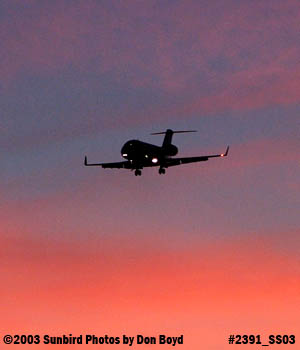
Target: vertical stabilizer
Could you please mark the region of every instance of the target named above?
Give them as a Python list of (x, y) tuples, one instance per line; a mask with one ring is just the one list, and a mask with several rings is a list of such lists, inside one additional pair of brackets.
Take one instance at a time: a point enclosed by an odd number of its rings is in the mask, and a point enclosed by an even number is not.
[(174, 133), (171, 129), (167, 129), (165, 133), (165, 136), (163, 142), (162, 147), (165, 147), (171, 144), (172, 140), (172, 137)]

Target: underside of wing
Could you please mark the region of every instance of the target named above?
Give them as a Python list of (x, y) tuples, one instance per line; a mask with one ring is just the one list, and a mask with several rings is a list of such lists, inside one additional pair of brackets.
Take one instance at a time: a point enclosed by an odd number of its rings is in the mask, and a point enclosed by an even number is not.
[(102, 168), (114, 168), (121, 169), (119, 168), (131, 169), (131, 167), (132, 167), (130, 162), (128, 161), (124, 161), (122, 162), (107, 163), (103, 163), (101, 164)]
[(119, 162), (107, 163), (88, 163), (87, 161), (87, 157), (85, 157), (84, 164), (86, 166), (100, 166), (103, 168), (114, 168), (121, 169), (119, 168), (131, 169), (132, 167), (131, 163), (128, 161)]
[(171, 158), (166, 161), (166, 166), (171, 167), (169, 166), (174, 166), (178, 165), (191, 163), (195, 162), (206, 161), (208, 160), (208, 157), (202, 156), (198, 157), (193, 157), (175, 158)]
[(170, 158), (166, 160), (166, 165), (167, 167), (172, 166), (176, 166), (176, 165), (192, 163), (197, 162), (206, 161), (210, 158), (219, 157), (225, 157), (228, 155), (229, 147), (230, 146), (228, 146), (225, 152), (225, 153), (213, 155), (204, 156), (192, 157), (174, 158)]

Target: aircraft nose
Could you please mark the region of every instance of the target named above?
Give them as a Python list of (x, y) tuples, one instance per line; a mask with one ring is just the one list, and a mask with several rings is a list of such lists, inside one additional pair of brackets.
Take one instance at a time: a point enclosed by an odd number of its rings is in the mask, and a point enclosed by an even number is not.
[(124, 157), (127, 157), (128, 156), (128, 152), (127, 148), (128, 148), (126, 144), (122, 147), (121, 151), (121, 155)]
[(122, 156), (126, 158), (127, 157), (132, 156), (135, 152), (135, 147), (136, 141), (134, 140), (130, 140), (125, 143), (122, 148), (121, 151)]

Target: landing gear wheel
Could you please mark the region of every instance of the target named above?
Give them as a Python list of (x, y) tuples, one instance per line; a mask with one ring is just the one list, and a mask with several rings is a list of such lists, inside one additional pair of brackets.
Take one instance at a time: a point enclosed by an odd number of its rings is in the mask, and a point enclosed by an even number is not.
[(159, 174), (165, 174), (165, 169), (164, 168), (160, 168), (159, 170)]
[(141, 170), (137, 169), (135, 171), (135, 176), (141, 176), (142, 174)]

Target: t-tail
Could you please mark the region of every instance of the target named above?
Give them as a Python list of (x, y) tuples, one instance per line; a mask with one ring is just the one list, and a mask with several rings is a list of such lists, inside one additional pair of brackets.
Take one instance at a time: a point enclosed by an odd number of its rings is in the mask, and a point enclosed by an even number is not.
[(164, 132), (159, 132), (150, 134), (153, 135), (165, 134), (165, 136), (163, 142), (162, 147), (166, 148), (169, 145), (171, 145), (172, 141), (173, 134), (178, 133), (183, 133), (196, 132), (196, 130), (178, 131), (174, 131), (170, 129), (168, 129)]

